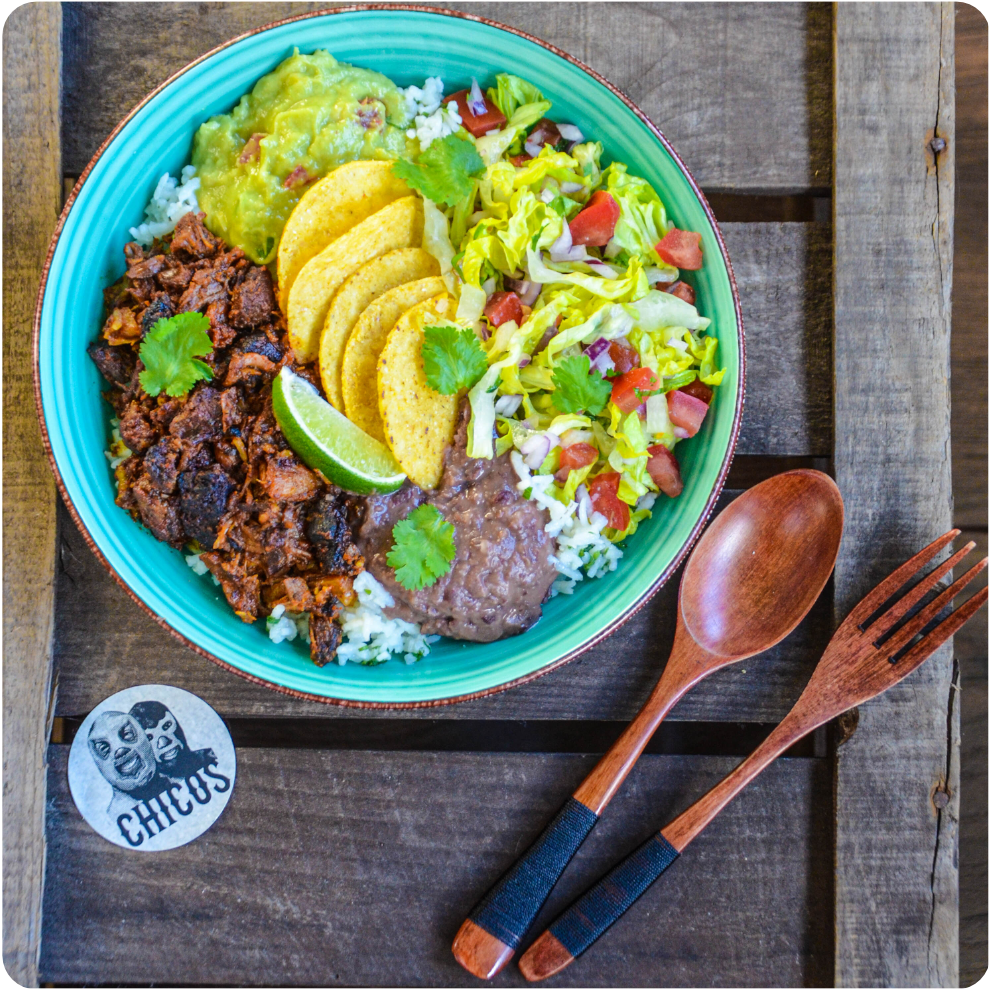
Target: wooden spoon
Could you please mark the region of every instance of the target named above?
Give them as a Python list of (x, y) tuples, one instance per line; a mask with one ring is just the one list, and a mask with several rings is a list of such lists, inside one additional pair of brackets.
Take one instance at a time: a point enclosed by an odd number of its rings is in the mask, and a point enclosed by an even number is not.
[(988, 560), (981, 560), (921, 608), (922, 602), (935, 591), (941, 578), (976, 546), (972, 541), (929, 573), (895, 601), (894, 597), (960, 532), (953, 529), (921, 551), (873, 590), (847, 616), (826, 649), (805, 690), (782, 722), (747, 759), (710, 791), (620, 863), (567, 909), (529, 948), (518, 964), (525, 979), (537, 982), (561, 971), (606, 932), (675, 860), (712, 819), (764, 769), (796, 741), (838, 715), (877, 696), (913, 672), (985, 604), (989, 593), (984, 586), (941, 622), (937, 621), (955, 596), (984, 570)]
[(834, 567), (843, 527), (843, 503), (837, 487), (827, 475), (811, 470), (796, 470), (772, 477), (742, 494), (715, 519), (698, 543), (684, 571), (680, 587), (677, 626), (672, 652), (661, 678), (643, 708), (538, 839), (486, 895), (462, 925), (453, 943), (453, 955), (466, 970), (481, 978), (491, 979), (509, 960), (558, 879), (637, 760), (667, 713), (690, 688), (715, 670), (769, 649), (790, 633), (806, 615), (824, 587)]

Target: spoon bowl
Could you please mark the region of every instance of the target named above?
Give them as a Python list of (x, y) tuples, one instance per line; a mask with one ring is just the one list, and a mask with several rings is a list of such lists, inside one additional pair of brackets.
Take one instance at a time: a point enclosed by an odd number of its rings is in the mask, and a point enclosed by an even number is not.
[(828, 580), (836, 560), (843, 524), (843, 503), (836, 484), (829, 476), (814, 470), (796, 470), (770, 478), (739, 497), (716, 518), (697, 545), (685, 569), (680, 590), (680, 610), (684, 626), (692, 638), (710, 654), (738, 660), (766, 650), (786, 637), (806, 615)]

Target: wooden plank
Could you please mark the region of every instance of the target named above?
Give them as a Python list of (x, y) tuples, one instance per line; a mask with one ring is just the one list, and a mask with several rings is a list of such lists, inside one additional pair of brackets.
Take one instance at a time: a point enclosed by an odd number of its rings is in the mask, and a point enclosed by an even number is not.
[[(980, 555), (986, 554), (986, 420), (987, 286), (987, 173), (989, 166), (987, 139), (987, 105), (989, 101), (989, 60), (986, 17), (972, 5), (956, 3), (956, 184), (958, 201), (966, 205), (956, 214), (951, 346), (952, 468), (955, 525), (980, 527), (980, 531), (966, 531), (961, 538), (977, 540)], [(987, 901), (987, 729), (987, 619), (983, 611), (958, 634), (954, 643), (961, 689), (961, 799), (959, 829), (959, 985), (973, 985), (986, 973), (989, 960)]]
[[(585, 62), (627, 93), (665, 131), (701, 184), (712, 189), (757, 192), (826, 188), (830, 180), (830, 9), (821, 4), (654, 4), (453, 3), (454, 7), (517, 27), (559, 47)], [(67, 6), (65, 169), (78, 175), (104, 138), (133, 105), (168, 76), (214, 46), (262, 24), (322, 5), (294, 3), (115, 4), (89, 3)]]
[[(468, 719), (561, 719), (628, 720), (635, 714), (657, 681), (672, 644), (678, 577), (674, 579), (609, 639), (561, 669), (521, 687), (470, 703), (403, 711), (364, 711), (297, 700), (255, 685), (198, 657), (145, 616), (107, 575), (67, 518), (62, 530), (55, 645), (59, 680), (58, 715), (83, 715), (109, 694), (134, 684), (164, 681), (199, 694), (224, 717), (296, 716), (301, 717), (412, 717)], [(716, 673), (688, 694), (670, 716), (686, 720), (771, 722), (782, 718), (810, 676), (828, 632), (831, 600), (827, 595), (786, 641), (762, 656)]]
[(31, 335), (37, 288), (50, 237), (61, 208), (59, 88), (61, 32), (60, 4), (42, 3), (22, 6), (10, 14), (3, 31), (4, 147), (3, 190), (3, 355), (4, 377), (3, 404), (4, 448), (3, 495), (3, 709), (3, 961), (9, 975), (21, 985), (36, 985), (44, 856), (46, 746), (51, 705), (51, 643), (56, 535), (55, 489), (39, 437), (31, 374)]
[[(540, 830), (590, 767), (593, 756), (448, 753), (368, 753), (240, 749), (235, 793), (224, 815), (204, 837), (161, 858), (122, 850), (94, 834), (76, 812), (65, 786), (66, 746), (54, 746), (42, 978), (55, 983), (438, 986), (466, 984), (449, 950), (453, 934), (475, 900)], [(826, 759), (788, 759), (774, 765), (708, 829), (651, 892), (575, 966), (557, 980), (559, 985), (827, 985), (831, 962), (830, 897), (830, 772)], [(533, 934), (581, 889), (729, 770), (735, 761), (726, 758), (645, 756), (561, 881)], [(512, 965), (492, 984), (526, 985)]]
[[(951, 501), (948, 360), (952, 266), (954, 103), (953, 11), (950, 5), (838, 4), (835, 13), (836, 135), (834, 198), (835, 280), (835, 475), (846, 502), (846, 532), (835, 575), (836, 617), (840, 619), (877, 580), (951, 525)], [(957, 921), (958, 709), (953, 688), (957, 676), (949, 644), (906, 682), (861, 709), (858, 729), (837, 752), (836, 829), (836, 985), (957, 985), (958, 973)], [(935, 134), (947, 143), (936, 159), (927, 144)], [(940, 787), (949, 800), (940, 809), (931, 798)]]
[[(780, 455), (820, 454), (830, 442), (830, 349), (826, 340), (832, 305), (821, 284), (830, 271), (828, 230), (817, 224), (738, 224), (725, 227), (738, 278), (746, 321), (750, 374), (742, 438), (743, 450)], [(84, 713), (111, 691), (153, 679), (167, 669), (169, 681), (200, 694), (227, 716), (327, 714), (323, 705), (304, 704), (246, 682), (207, 663), (165, 633), (136, 607), (107, 575), (69, 522), (63, 531), (56, 639), (60, 716)], [(615, 636), (566, 668), (525, 688), (466, 706), (435, 710), (440, 717), (628, 718), (639, 708), (657, 678), (672, 639), (676, 583), (671, 584)], [(753, 664), (720, 672), (690, 694), (678, 708), (676, 716), (702, 720), (776, 720), (783, 715), (810, 674), (829, 620), (822, 609), (786, 642)]]

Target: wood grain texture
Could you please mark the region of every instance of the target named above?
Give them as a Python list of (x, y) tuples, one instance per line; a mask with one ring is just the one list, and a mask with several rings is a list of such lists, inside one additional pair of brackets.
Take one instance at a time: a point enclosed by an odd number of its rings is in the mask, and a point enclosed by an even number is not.
[[(954, 107), (953, 12), (950, 5), (840, 4), (836, 6), (834, 215), (835, 273), (835, 473), (846, 502), (846, 534), (835, 575), (837, 618), (843, 617), (870, 586), (951, 525), (951, 501), (948, 363), (952, 261)], [(949, 645), (910, 679), (861, 709), (857, 730), (838, 751), (836, 793), (836, 985), (955, 985), (958, 977), (957, 920), (958, 715), (953, 688), (955, 672)], [(930, 798), (939, 786), (951, 796), (946, 806), (938, 810)], [(947, 143), (936, 159), (927, 144), (936, 133)]]
[[(559, 47), (588, 64), (629, 95), (664, 131), (703, 186), (730, 191), (785, 191), (827, 187), (830, 180), (830, 9), (824, 4), (625, 4), (451, 3), (446, 5), (514, 26)], [(292, 3), (177, 3), (135, 4), (84, 3), (67, 6), (65, 170), (78, 175), (107, 134), (144, 95), (194, 58), (240, 33), (281, 18), (331, 5)]]
[[(107, 695), (125, 687), (160, 679), (198, 694), (224, 716), (398, 717), (473, 719), (631, 719), (653, 689), (672, 647), (678, 575), (609, 639), (561, 669), (524, 686), (469, 703), (402, 711), (365, 711), (298, 700), (252, 684), (198, 657), (145, 616), (114, 583), (87, 547), (62, 508), (64, 520), (61, 533), (56, 620), (55, 650), (59, 682), (57, 714), (69, 716), (86, 713)], [(717, 672), (689, 693), (671, 713), (671, 720), (771, 722), (780, 719), (805, 686), (829, 633), (831, 596), (828, 592), (789, 638), (763, 655)]]
[(47, 735), (51, 706), (51, 646), (56, 524), (54, 483), (43, 452), (35, 411), (31, 366), (31, 334), (38, 285), (50, 237), (61, 208), (59, 92), (61, 12), (59, 4), (39, 3), (19, 7), (6, 21), (3, 34), (3, 204), (3, 366), (4, 469), (3, 474), (3, 706), (3, 961), (9, 975), (22, 985), (36, 985), (44, 856), (44, 818)]
[[(361, 753), (240, 749), (235, 792), (222, 818), (198, 840), (163, 857), (128, 853), (97, 837), (81, 820), (65, 788), (66, 746), (54, 750), (48, 821), (50, 846), (41, 978), (57, 983), (297, 985), (462, 986), (466, 977), (449, 952), (452, 936), (474, 901), (540, 830), (593, 762), (593, 757), (446, 753)], [(559, 985), (827, 985), (831, 970), (829, 769), (826, 760), (796, 759), (778, 762), (697, 841), (657, 888), (596, 946), (594, 963), (576, 967)], [(647, 756), (575, 859), (540, 919), (536, 931), (583, 887), (728, 771), (733, 759)], [(525, 985), (511, 965), (492, 984)]]
[[(981, 554), (986, 553), (986, 451), (986, 356), (989, 349), (987, 310), (987, 233), (989, 149), (986, 112), (989, 101), (989, 31), (985, 15), (969, 4), (956, 3), (956, 209), (951, 355), (952, 429), (952, 467), (955, 526), (977, 526), (981, 531), (965, 531), (962, 538), (977, 540)], [(959, 668), (961, 715), (961, 799), (959, 829), (959, 985), (972, 986), (986, 973), (989, 962), (987, 907), (987, 752), (987, 627), (985, 614), (978, 615), (955, 639), (954, 648)]]

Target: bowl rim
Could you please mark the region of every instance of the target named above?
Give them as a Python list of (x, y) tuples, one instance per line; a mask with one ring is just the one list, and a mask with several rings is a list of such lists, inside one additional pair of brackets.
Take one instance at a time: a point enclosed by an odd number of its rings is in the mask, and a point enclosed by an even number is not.
[[(710, 518), (723, 489), (736, 449), (744, 405), (746, 385), (746, 355), (744, 326), (735, 275), (718, 222), (698, 183), (664, 134), (630, 98), (599, 73), (565, 51), (522, 30), (479, 15), (443, 7), (396, 3), (359, 3), (301, 13), (270, 22), (231, 38), (188, 63), (153, 89), (124, 116), (99, 147), (76, 182), (61, 211), (45, 257), (35, 309), (32, 338), (32, 369), (35, 401), (42, 441), (61, 499), (88, 546), (116, 582), (149, 617), (196, 654), (250, 682), (297, 699), (350, 708), (396, 710), (439, 707), (484, 698), (528, 683), (564, 666), (608, 637), (645, 605), (668, 580), (690, 552)], [(91, 171), (122, 129), (151, 100), (194, 67), (240, 41), (284, 25), (313, 18), (365, 11), (390, 11), (413, 12), (472, 21), (512, 34), (547, 50), (580, 69), (621, 100), (653, 135), (681, 171), (711, 226), (727, 272), (738, 330), (738, 387), (731, 431), (720, 470), (700, 515), (671, 561), (629, 609), (609, 622), (598, 633), (549, 664), (527, 674), (486, 689), (449, 697), (422, 701), (378, 702), (328, 697), (290, 688), (249, 673), (214, 655), (184, 635), (149, 607), (116, 571), (85, 526), (72, 501), (54, 456), (42, 404), (39, 349), (42, 309), (52, 259), (69, 213)]]

